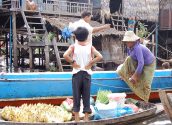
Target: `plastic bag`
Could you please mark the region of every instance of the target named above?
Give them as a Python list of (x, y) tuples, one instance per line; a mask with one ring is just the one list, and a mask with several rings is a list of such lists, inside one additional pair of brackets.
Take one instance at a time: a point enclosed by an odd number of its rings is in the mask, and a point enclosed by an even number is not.
[(67, 27), (65, 27), (62, 31), (62, 37), (65, 39), (67, 39), (71, 37), (72, 35), (72, 31)]
[(68, 97), (65, 101), (64, 100), (60, 106), (64, 108), (64, 109), (68, 111), (72, 111), (73, 105), (73, 100), (69, 98)]

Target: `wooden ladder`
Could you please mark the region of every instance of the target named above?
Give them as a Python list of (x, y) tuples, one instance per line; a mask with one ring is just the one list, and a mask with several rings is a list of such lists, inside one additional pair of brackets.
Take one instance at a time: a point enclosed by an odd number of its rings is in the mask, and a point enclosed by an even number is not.
[(67, 71), (71, 70), (71, 65), (65, 61), (65, 59), (63, 57), (64, 52), (67, 50), (70, 45), (69, 43), (59, 42), (58, 43), (54, 37), (52, 41), (52, 42), (56, 58), (56, 59), (58, 66), (59, 71), (64, 72), (62, 71)]
[(29, 37), (30, 40), (35, 37), (39, 34), (39, 36), (43, 36), (47, 33), (46, 32), (45, 24), (41, 15), (39, 11), (28, 11), (30, 10), (25, 11), (21, 10), (21, 13), (26, 27)]
[(126, 24), (125, 26), (125, 21), (122, 15), (120, 14), (115, 14), (117, 15), (112, 14), (111, 17), (112, 23), (115, 29), (119, 31), (126, 31), (127, 29)]

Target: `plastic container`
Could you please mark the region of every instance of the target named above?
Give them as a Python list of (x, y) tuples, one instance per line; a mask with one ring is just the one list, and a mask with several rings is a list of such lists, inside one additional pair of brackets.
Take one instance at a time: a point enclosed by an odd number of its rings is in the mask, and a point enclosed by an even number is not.
[(108, 97), (110, 102), (113, 101), (117, 102), (118, 107), (124, 107), (126, 95), (126, 93), (110, 93), (112, 94), (108, 94)]

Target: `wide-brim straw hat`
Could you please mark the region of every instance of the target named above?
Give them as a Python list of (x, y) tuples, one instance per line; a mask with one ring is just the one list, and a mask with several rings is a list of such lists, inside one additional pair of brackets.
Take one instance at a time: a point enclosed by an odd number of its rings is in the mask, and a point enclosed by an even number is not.
[(134, 42), (139, 39), (141, 38), (139, 37), (132, 31), (126, 31), (124, 35), (124, 37), (122, 41), (125, 42)]

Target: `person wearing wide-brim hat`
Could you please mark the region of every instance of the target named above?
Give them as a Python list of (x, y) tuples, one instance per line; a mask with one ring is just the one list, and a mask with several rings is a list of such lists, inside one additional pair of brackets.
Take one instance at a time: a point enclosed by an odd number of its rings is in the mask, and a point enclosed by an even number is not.
[(132, 31), (126, 31), (124, 35), (124, 37), (122, 41), (127, 45), (128, 55), (128, 56), (123, 64), (122, 64), (117, 68), (117, 72), (121, 77), (129, 86), (133, 91), (138, 96), (145, 101), (148, 101), (151, 90), (151, 84), (152, 82), (155, 69), (155, 57), (151, 51), (144, 45), (140, 44), (140, 37), (139, 37)]

